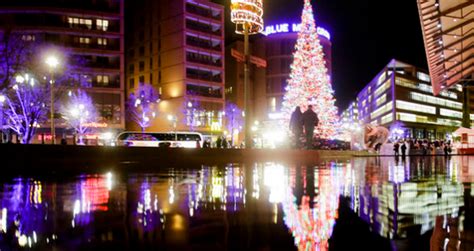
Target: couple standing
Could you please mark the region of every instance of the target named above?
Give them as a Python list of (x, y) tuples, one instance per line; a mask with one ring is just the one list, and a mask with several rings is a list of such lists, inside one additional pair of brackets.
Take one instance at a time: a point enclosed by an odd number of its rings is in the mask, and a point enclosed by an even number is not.
[(305, 136), (306, 140), (306, 145), (307, 149), (311, 149), (313, 146), (314, 129), (319, 123), (319, 119), (317, 115), (313, 110), (313, 106), (308, 104), (308, 108), (303, 114), (301, 111), (301, 107), (297, 106), (291, 116), (290, 123), (290, 129), (292, 132), (295, 139), (295, 144), (296, 148), (299, 148), (301, 144), (300, 139), (304, 129)]

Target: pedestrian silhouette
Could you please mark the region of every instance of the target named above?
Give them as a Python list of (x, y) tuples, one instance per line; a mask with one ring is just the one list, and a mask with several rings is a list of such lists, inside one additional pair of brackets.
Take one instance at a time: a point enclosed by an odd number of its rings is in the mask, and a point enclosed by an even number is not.
[(289, 126), (294, 138), (294, 147), (299, 148), (301, 144), (301, 136), (303, 132), (303, 114), (301, 111), (301, 107), (297, 106), (294, 111), (291, 115), (290, 122)]
[(314, 130), (317, 125), (318, 127), (319, 121), (319, 119), (316, 113), (312, 110), (314, 106), (310, 105), (309, 105), (307, 110), (302, 114), (304, 128), (305, 132), (306, 141), (306, 145), (307, 149), (311, 149), (313, 145)]

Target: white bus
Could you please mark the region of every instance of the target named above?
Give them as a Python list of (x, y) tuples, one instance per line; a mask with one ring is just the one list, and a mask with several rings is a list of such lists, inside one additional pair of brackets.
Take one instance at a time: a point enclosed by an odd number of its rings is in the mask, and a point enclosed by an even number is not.
[(203, 137), (200, 133), (192, 132), (167, 132), (163, 133), (159, 132), (122, 132), (117, 136), (116, 141), (118, 146), (148, 147), (171, 147), (178, 148), (176, 147), (187, 148), (197, 148), (197, 142), (199, 142), (201, 148), (203, 144)]

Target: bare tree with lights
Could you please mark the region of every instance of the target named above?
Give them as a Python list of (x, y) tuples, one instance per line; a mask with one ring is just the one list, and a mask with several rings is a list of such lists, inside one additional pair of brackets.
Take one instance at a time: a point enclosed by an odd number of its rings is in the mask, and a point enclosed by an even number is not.
[(159, 95), (151, 84), (143, 84), (133, 93), (131, 93), (127, 102), (127, 111), (132, 121), (136, 122), (143, 132), (151, 125), (151, 121), (156, 118), (157, 114), (158, 106), (160, 99)]
[(91, 97), (84, 91), (78, 89), (77, 93), (71, 93), (68, 98), (66, 104), (60, 108), (62, 116), (68, 125), (74, 129), (76, 133), (79, 137), (78, 143), (83, 144), (83, 135), (88, 132), (90, 128), (90, 124), (96, 122), (98, 117), (97, 111), (95, 107)]
[(5, 106), (4, 113), (7, 126), (17, 134), (23, 144), (27, 144), (31, 142), (37, 128), (46, 121), (49, 107), (49, 85), (42, 84), (30, 76), (26, 74), (22, 76), (18, 75), (15, 79), (15, 84), (5, 92)]
[(33, 39), (34, 37), (30, 34), (17, 33), (7, 29), (7, 30), (0, 34), (0, 90), (5, 90), (15, 84), (15, 76), (20, 72), (27, 72), (31, 63), (31, 58), (33, 58), (35, 52), (38, 47), (38, 43)]
[(226, 102), (225, 117), (225, 121), (227, 130), (230, 132), (231, 136), (231, 142), (233, 146), (234, 144), (234, 133), (235, 129), (240, 131), (244, 123), (243, 111), (239, 108), (236, 104), (228, 102), (227, 104)]

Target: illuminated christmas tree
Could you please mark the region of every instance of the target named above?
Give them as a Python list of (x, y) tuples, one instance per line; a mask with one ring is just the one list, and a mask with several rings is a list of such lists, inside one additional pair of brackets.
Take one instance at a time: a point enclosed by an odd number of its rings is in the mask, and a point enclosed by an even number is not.
[(302, 16), (301, 30), (299, 32), (294, 54), (294, 60), (291, 66), (291, 72), (283, 102), (283, 111), (288, 122), (292, 111), (299, 105), (304, 113), (308, 105), (313, 105), (313, 110), (318, 114), (319, 120), (319, 125), (315, 130), (315, 134), (322, 138), (328, 139), (334, 137), (336, 133), (337, 115), (337, 109), (335, 105), (334, 91), (333, 91), (325, 63), (323, 50), (319, 40), (315, 23), (311, 4), (309, 0), (305, 0)]

